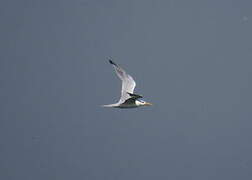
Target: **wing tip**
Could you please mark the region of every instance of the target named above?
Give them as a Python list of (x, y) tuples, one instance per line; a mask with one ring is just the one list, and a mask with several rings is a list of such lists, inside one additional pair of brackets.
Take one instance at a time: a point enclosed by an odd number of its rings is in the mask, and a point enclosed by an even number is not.
[(143, 96), (141, 95), (131, 93), (127, 92), (127, 94), (128, 94), (132, 97), (143, 98)]
[(115, 64), (111, 59), (109, 59), (109, 63), (113, 65), (117, 66), (116, 62)]

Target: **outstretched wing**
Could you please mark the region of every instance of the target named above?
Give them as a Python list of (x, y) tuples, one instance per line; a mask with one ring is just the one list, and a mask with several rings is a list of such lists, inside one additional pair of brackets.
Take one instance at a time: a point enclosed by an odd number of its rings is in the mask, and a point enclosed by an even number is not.
[[(130, 93), (131, 94), (133, 94), (135, 86), (136, 86), (136, 84), (134, 80), (130, 75), (125, 72), (125, 70), (124, 70), (111, 60), (109, 60), (110, 64), (112, 64), (116, 72), (116, 73), (118, 76), (122, 81), (121, 97), (119, 101), (121, 103), (125, 102), (127, 99), (131, 98)], [(128, 94), (129, 92), (130, 94)]]

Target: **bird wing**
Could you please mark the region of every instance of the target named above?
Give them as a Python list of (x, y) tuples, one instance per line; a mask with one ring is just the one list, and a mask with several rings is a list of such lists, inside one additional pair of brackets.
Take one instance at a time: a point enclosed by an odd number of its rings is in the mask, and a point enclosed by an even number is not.
[(135, 103), (136, 100), (140, 98), (142, 98), (142, 96), (140, 95), (129, 93), (128, 93), (130, 96), (131, 97), (124, 101), (125, 104), (130, 104)]
[(116, 72), (116, 73), (121, 80), (122, 82), (121, 97), (119, 101), (121, 103), (125, 102), (127, 99), (131, 98), (130, 94), (133, 94), (135, 86), (136, 86), (136, 84), (133, 78), (128, 74), (127, 74), (125, 70), (124, 70), (111, 60), (109, 60), (110, 64), (112, 64)]

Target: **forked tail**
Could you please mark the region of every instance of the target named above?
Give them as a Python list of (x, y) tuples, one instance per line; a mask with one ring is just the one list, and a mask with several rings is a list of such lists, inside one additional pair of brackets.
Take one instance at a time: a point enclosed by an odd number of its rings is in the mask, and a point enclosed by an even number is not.
[(106, 105), (101, 105), (101, 107), (116, 107), (118, 105), (116, 104), (110, 104)]

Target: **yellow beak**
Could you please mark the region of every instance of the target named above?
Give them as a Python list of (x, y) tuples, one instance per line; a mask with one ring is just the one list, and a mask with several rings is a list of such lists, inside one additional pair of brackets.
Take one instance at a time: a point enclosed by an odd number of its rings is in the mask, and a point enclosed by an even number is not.
[(146, 101), (144, 105), (146, 106), (150, 106), (154, 104), (148, 102), (147, 102)]

